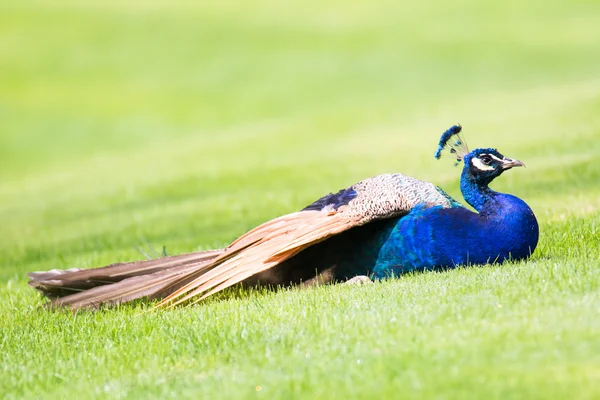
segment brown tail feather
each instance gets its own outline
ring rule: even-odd
[[[46,296],[52,299],[63,298],[53,303],[67,304],[74,300],[71,296],[79,295],[74,299],[98,295],[103,292],[103,296],[112,297],[108,295],[114,290],[114,297],[119,294],[121,290],[129,285],[141,285],[143,281],[149,284],[154,284],[155,296],[166,289],[157,282],[155,285],[150,277],[163,279],[167,280],[169,276],[180,276],[175,272],[201,270],[201,266],[206,264],[220,255],[224,250],[212,250],[203,252],[192,253],[151,260],[112,264],[103,268],[87,269],[54,270],[43,272],[34,272],[28,274],[30,278],[29,285],[40,291]],[[134,298],[148,296],[149,291],[147,290]],[[174,274],[160,274],[170,270]]]
[[[49,307],[70,307],[71,309],[92,308],[97,308],[102,305],[113,305],[128,302],[139,298],[160,299],[168,295],[176,290],[182,285],[188,282],[185,276],[195,271],[202,271],[210,264],[206,262],[190,265],[182,265],[150,274],[131,277],[109,285],[100,286],[63,297],[52,300]]]

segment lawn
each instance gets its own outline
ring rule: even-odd
[[[600,118],[600,7],[597,1],[457,2],[289,2],[261,1],[200,3],[144,2],[38,2],[21,0],[0,5],[0,397],[9,399],[46,398],[315,398],[391,398],[600,399]],[[471,148],[492,146],[528,165],[503,175],[492,187],[517,195],[529,203],[540,221],[540,245],[529,261],[408,275],[367,286],[326,286],[305,290],[232,292],[192,307],[150,313],[146,302],[98,312],[54,313],[41,309],[42,297],[26,286],[27,271],[100,265],[143,258],[139,248],[178,253],[219,247],[263,221],[299,209],[320,196],[381,172],[400,172],[435,183],[462,201],[458,186],[459,171],[450,158],[433,159],[440,132],[460,121]]]

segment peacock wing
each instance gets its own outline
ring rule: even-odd
[[[194,272],[181,278],[187,280],[180,288],[166,297],[158,306],[176,305],[196,297],[198,301],[261,272],[274,267],[311,246],[349,229],[366,224],[372,221],[401,216],[407,213],[416,206],[431,206],[454,207],[458,203],[433,184],[400,174],[386,174],[367,179],[339,192],[325,196],[298,212],[282,216],[269,221],[255,228],[243,235],[232,243],[202,271]]]

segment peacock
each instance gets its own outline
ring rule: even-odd
[[[141,261],[113,264],[102,268],[59,270],[29,273],[29,284],[50,298],[49,307],[91,308],[128,302],[139,298],[158,299],[157,308],[194,303],[234,285],[280,285],[342,282],[367,276],[374,281],[412,271],[454,268],[459,265],[481,265],[528,258],[534,251],[538,242],[539,230],[535,215],[524,201],[512,195],[497,192],[489,188],[489,184],[506,170],[525,165],[520,161],[506,157],[493,148],[480,148],[470,151],[461,134],[462,127],[456,124],[442,134],[435,156],[438,160],[446,148],[456,157],[456,164],[463,163],[460,186],[463,197],[477,212],[472,211],[455,200],[434,184],[396,173],[385,174],[365,179],[349,187],[324,196],[301,210],[268,221],[237,238],[226,248]]]

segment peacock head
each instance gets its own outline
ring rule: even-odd
[[[481,186],[486,186],[505,171],[514,167],[525,166],[521,161],[506,157],[495,149],[491,148],[480,148],[470,151],[460,133],[462,129],[460,125],[455,125],[442,134],[435,157],[439,159],[444,148],[450,148],[450,153],[456,156],[457,164],[461,161],[464,161],[463,172],[463,177]]]
[[[463,171],[467,178],[474,181],[480,185],[488,185],[494,179],[500,175],[505,171],[518,166],[525,166],[523,162],[506,157],[495,149],[491,148],[484,149],[480,148],[470,152],[463,157],[464,164]]]

